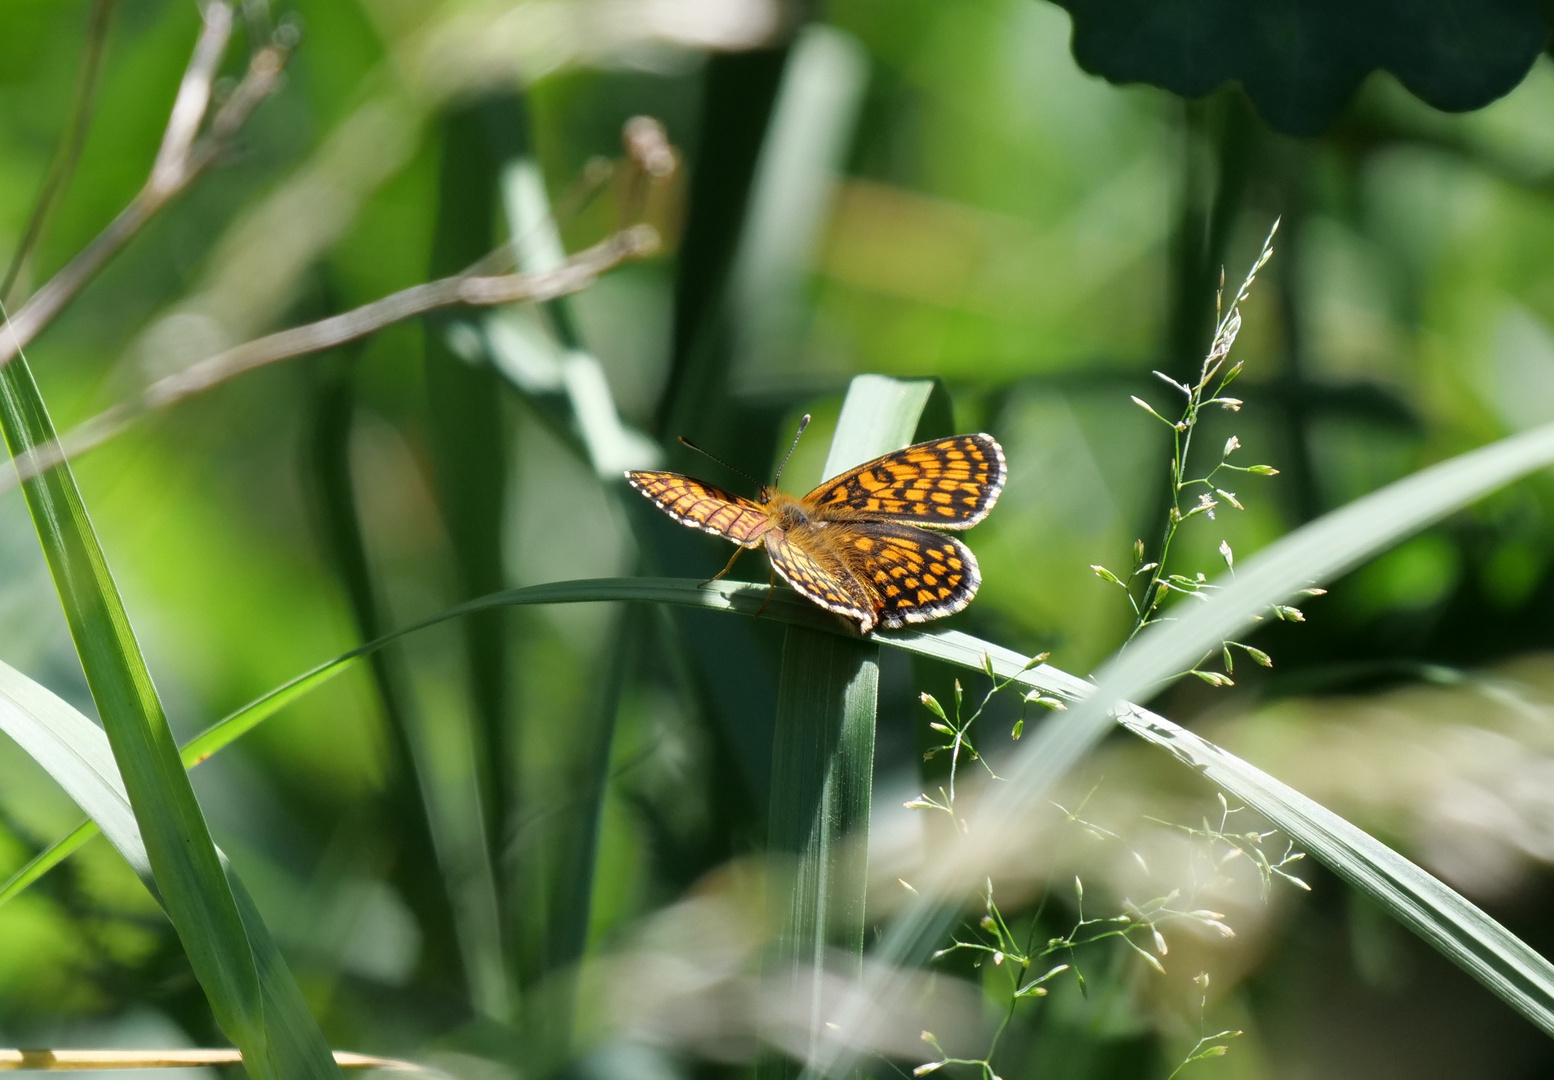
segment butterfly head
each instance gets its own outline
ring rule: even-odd
[[[758,499],[763,502],[770,500],[777,494],[780,478],[801,437],[811,420],[811,414],[805,414],[801,419],[792,444],[782,460],[770,485],[760,483],[748,474],[717,457],[691,441],[682,435],[677,438],[681,444],[703,455],[749,481],[758,489]]]

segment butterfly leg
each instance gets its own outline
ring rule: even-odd
[[[775,582],[776,572],[775,567],[769,565],[769,578],[768,591],[762,604],[755,613],[755,617],[759,617],[765,610],[775,592]]]
[[[737,546],[733,555],[722,571],[707,580],[700,583],[698,588],[705,587],[718,580],[724,577],[730,572],[738,558],[746,549],[741,546]]]

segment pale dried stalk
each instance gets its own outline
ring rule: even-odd
[[[241,1052],[234,1049],[115,1050],[92,1050],[0,1049],[0,1071],[64,1071],[195,1067],[241,1064]],[[437,1074],[411,1062],[348,1052],[336,1051],[333,1056],[337,1065],[343,1068],[362,1069],[371,1068],[394,1072]]]
[[[650,254],[658,248],[659,236],[651,226],[638,224],[574,255],[553,271],[536,274],[481,275],[470,272],[413,286],[339,315],[274,333],[226,350],[149,385],[136,400],[115,405],[58,438],[15,457],[15,474],[0,474],[0,493],[112,438],[145,413],[167,407],[262,366],[319,352],[372,334],[396,322],[455,305],[486,306],[523,301],[546,301],[581,291],[604,272],[624,262]]]
[[[258,104],[277,88],[290,44],[280,39],[255,53],[241,82],[213,119],[210,131],[202,140],[195,137],[208,110],[214,78],[230,38],[233,18],[231,3],[215,0],[203,8],[204,24],[174,102],[156,160],[144,186],[105,229],[31,297],[6,324],[7,332],[0,334],[0,367],[14,358],[149,221],[215,161]]]
[[[12,290],[31,258],[55,207],[57,198],[68,184],[79,161],[96,102],[111,15],[118,0],[94,0],[87,31],[87,44],[64,130],[25,227],[0,284],[0,303],[8,301]]]

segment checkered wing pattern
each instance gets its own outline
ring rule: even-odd
[[[814,544],[814,534],[783,535],[773,534],[766,544],[769,559],[776,572],[801,595],[828,610],[858,621],[863,632],[871,631],[876,621],[876,615],[870,594],[851,573],[843,559],[828,545]]]
[[[866,463],[818,487],[803,500],[820,515],[829,509],[846,509],[872,519],[956,530],[969,528],[987,517],[1002,490],[1006,477],[1005,457],[997,441],[985,434],[970,434],[923,442]]]
[[[758,546],[762,536],[771,526],[770,518],[760,504],[684,475],[670,472],[636,471],[625,474],[629,484],[678,522],[749,548]]]
[[[881,627],[889,628],[929,621],[960,611],[971,602],[981,583],[979,567],[973,553],[958,539],[909,526],[886,522],[865,522],[852,526],[846,538],[854,575],[864,583],[872,595],[877,621]]]

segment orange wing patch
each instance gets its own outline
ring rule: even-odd
[[[770,517],[760,504],[684,475],[670,472],[626,472],[628,483],[680,523],[729,540],[748,549],[758,546],[762,536],[771,526]]]
[[[872,520],[892,521],[955,530],[970,528],[988,515],[1001,492],[1006,478],[1005,460],[998,442],[984,433],[926,441],[863,464],[813,490],[803,501],[820,515],[832,507],[857,512]]]
[[[873,597],[878,624],[888,629],[931,620],[960,611],[972,601],[981,583],[979,566],[972,552],[957,539],[910,526],[886,522],[865,522],[850,527],[856,532],[847,536],[853,573],[866,584]]]

